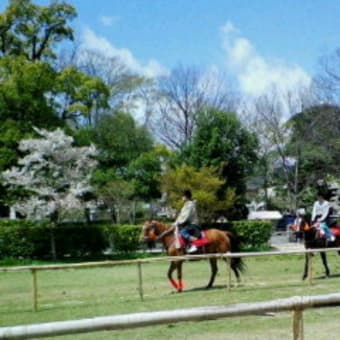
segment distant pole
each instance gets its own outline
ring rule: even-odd
[[[36,312],[38,308],[38,295],[37,278],[37,270],[35,269],[31,269],[33,286],[32,285],[33,291],[33,311]]]
[[[143,290],[142,273],[142,263],[140,262],[138,262],[137,266],[138,270],[138,274],[139,288],[139,292],[141,300],[142,302],[143,300]]]

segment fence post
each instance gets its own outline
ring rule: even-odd
[[[303,309],[294,309],[293,312],[293,339],[296,340],[302,340],[304,339],[303,322]]]
[[[36,312],[38,308],[38,300],[37,302],[38,296],[37,278],[37,270],[35,269],[31,269],[32,276],[33,282],[32,289],[33,287],[33,311]]]
[[[139,292],[141,300],[142,302],[143,300],[143,290],[142,273],[142,263],[140,262],[137,263],[138,267],[138,274],[139,288]]]
[[[231,289],[231,258],[229,257],[228,256],[226,260],[227,272],[227,279],[228,277],[227,282],[228,280],[227,285],[227,290],[230,291]]]

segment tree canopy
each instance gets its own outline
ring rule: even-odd
[[[73,40],[73,30],[67,23],[76,17],[76,11],[74,7],[62,1],[54,1],[48,6],[40,6],[35,4],[30,0],[9,0],[9,4],[4,12],[0,14],[0,56],[23,56],[31,61],[38,60],[56,58],[56,54],[54,49],[58,43],[65,39]]]
[[[167,195],[167,203],[178,211],[179,211],[183,203],[181,199],[183,195],[184,190],[189,189],[192,191],[194,198],[197,202],[198,212],[200,223],[206,223],[215,220],[222,214],[228,214],[235,203],[236,199],[235,191],[231,188],[225,191],[223,197],[219,197],[217,195],[224,183],[224,180],[219,177],[215,167],[201,167],[200,169],[196,169],[192,166],[186,165],[182,165],[173,169],[169,169],[162,178],[162,189]]]

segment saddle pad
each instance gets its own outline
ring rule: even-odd
[[[195,245],[195,246],[200,247],[205,245],[209,243],[209,241],[204,232],[205,231],[202,231],[201,236],[201,238],[197,240],[191,242]]]
[[[178,237],[180,242],[181,247],[185,248],[186,244],[186,240],[181,236]]]
[[[338,227],[334,228],[330,228],[330,229],[332,232],[334,236],[340,236],[340,228],[336,228]]]

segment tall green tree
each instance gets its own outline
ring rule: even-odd
[[[130,210],[130,215],[134,217],[136,202],[139,200],[149,201],[160,196],[160,188],[159,179],[161,171],[161,159],[164,155],[163,148],[154,148],[154,142],[150,133],[145,127],[137,124],[130,114],[123,112],[114,112],[113,114],[101,116],[97,124],[93,129],[94,142],[99,150],[99,156],[100,168],[95,174],[94,179],[99,197],[101,197],[111,211],[113,216],[116,221],[122,216],[124,211]]]
[[[51,2],[50,6],[42,6],[34,4],[31,0],[9,0],[9,4],[3,13],[0,14],[0,56],[23,56],[31,61],[38,60],[56,58],[55,47],[61,41],[67,39],[73,40],[73,29],[69,25],[69,21],[73,20],[76,16],[76,11],[74,7],[63,1],[56,0]]]
[[[148,201],[153,199],[160,198],[161,194],[160,182],[161,178],[162,170],[163,158],[168,156],[168,150],[163,146],[159,145],[147,152],[142,153],[139,157],[131,161],[129,165],[127,177],[130,179],[134,186],[135,197]]]
[[[100,161],[103,166],[115,168],[119,174],[123,175],[127,172],[127,168],[130,162],[138,158],[143,153],[151,150],[153,146],[153,140],[151,135],[147,129],[143,126],[138,125],[129,113],[121,112],[116,112],[102,116],[95,128],[95,142],[100,151]]]
[[[44,62],[39,61],[32,63],[21,56],[16,58],[4,57],[0,59],[0,75],[1,79],[0,90],[0,118],[2,122],[8,119],[19,121],[25,126],[31,126],[33,124],[39,127],[59,124],[60,122],[55,116],[53,107],[51,103],[48,99],[48,94],[52,91],[56,78],[56,74],[50,65]]]
[[[64,121],[72,125],[94,125],[95,121],[94,121],[97,116],[96,112],[103,110],[108,108],[109,93],[109,89],[100,78],[88,75],[80,71],[73,66],[62,69],[56,77],[56,83],[54,89],[54,106],[60,118]]]
[[[211,166],[215,166],[218,170],[219,176],[224,179],[224,185],[219,193],[224,195],[226,188],[233,188],[238,198],[238,202],[233,217],[235,218],[239,217],[237,211],[241,211],[241,205],[238,204],[244,202],[246,190],[246,181],[247,177],[251,172],[257,158],[256,154],[257,142],[256,137],[245,129],[241,124],[234,113],[226,112],[211,108],[199,112],[197,116],[197,127],[193,135],[191,142],[182,152],[181,156],[183,160],[197,168]]]
[[[63,122],[55,115],[53,107],[47,98],[55,81],[55,73],[51,67],[46,63],[41,61],[32,62],[28,61],[23,57],[9,58],[11,57],[4,57],[0,59],[0,76],[1,80],[0,89],[0,119],[1,123],[0,128],[0,169],[1,171],[15,164],[19,155],[18,144],[20,140],[32,135],[33,131],[32,127],[47,128],[62,126]]]
[[[286,146],[286,153],[296,160],[296,165],[295,169],[296,175],[298,200],[302,205],[307,192],[314,188],[315,189],[320,181],[326,183],[329,177],[340,178],[340,171],[338,165],[340,161],[340,108],[337,106],[324,104],[309,108],[297,114],[290,119],[287,124],[291,129],[291,135],[289,141]]]
[[[167,203],[173,208],[179,211],[183,203],[182,201],[183,189],[189,189],[192,191],[194,198],[197,202],[198,212],[199,218],[201,223],[211,223],[223,213],[229,216],[228,212],[230,212],[236,201],[236,197],[234,189],[230,188],[224,191],[223,196],[217,195],[218,193],[224,185],[224,180],[218,176],[217,168],[211,167],[201,167],[200,169],[196,169],[192,166],[188,165],[182,165],[172,169],[170,167],[162,177],[162,189],[167,195]]]

